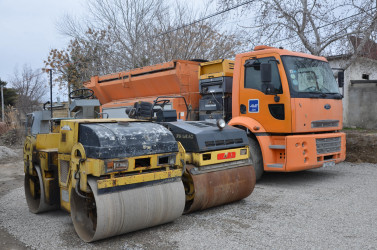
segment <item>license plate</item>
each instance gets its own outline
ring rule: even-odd
[[[335,166],[335,162],[333,161],[329,161],[331,162],[325,162],[322,167],[334,167]]]

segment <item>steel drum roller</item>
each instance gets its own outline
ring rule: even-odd
[[[194,168],[194,165],[187,165],[187,170],[193,183],[194,191],[194,198],[192,204],[186,207],[185,213],[189,213],[194,211],[207,209],[208,208],[229,203],[243,199],[251,194],[255,186],[256,179],[254,170],[251,165],[222,170],[200,174],[191,174],[190,170]]]
[[[98,194],[96,179],[92,178],[87,180],[93,193],[92,199],[85,199],[77,195],[76,191],[72,189],[71,196],[71,215],[75,229],[80,238],[86,242],[90,242],[158,225],[172,221],[182,215],[185,204],[185,194],[183,184],[181,180],[126,190],[102,194]]]
[[[51,205],[46,202],[44,194],[45,192],[44,186],[42,180],[42,174],[39,166],[35,165],[35,169],[37,173],[37,178],[36,176],[32,176],[28,174],[25,174],[24,183],[25,195],[29,209],[29,211],[36,214],[39,213],[58,209],[58,205]],[[34,187],[34,191],[32,191],[31,185],[35,186]]]

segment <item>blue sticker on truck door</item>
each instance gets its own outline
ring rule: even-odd
[[[249,113],[259,113],[259,99],[249,99],[248,104],[249,108],[248,109]]]

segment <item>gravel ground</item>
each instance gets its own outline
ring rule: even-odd
[[[105,248],[142,249],[178,248],[183,249],[247,249],[254,248],[305,249],[309,248],[330,249],[377,249],[377,164],[359,163],[360,164],[344,162],[331,168],[323,168],[297,173],[267,173],[257,185],[251,196],[239,202],[180,217],[172,223],[89,244],[82,242],[76,234],[68,214],[62,211],[56,211],[38,215],[32,214],[28,211],[22,187],[15,188],[0,197],[0,225],[3,229],[0,233],[14,236],[16,242],[23,247],[41,249],[101,249]],[[6,250],[7,244],[0,247]]]

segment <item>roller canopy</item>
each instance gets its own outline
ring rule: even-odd
[[[178,145],[171,132],[161,125],[157,124],[142,122],[128,122],[126,123],[102,123],[80,124],[79,141],[84,147],[86,152],[87,157],[92,158],[103,159],[131,157],[154,154],[178,152]]]

